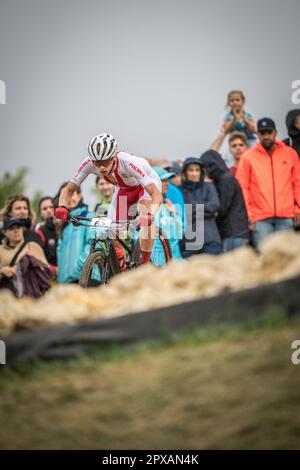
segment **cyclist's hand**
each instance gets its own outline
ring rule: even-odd
[[[69,210],[64,206],[58,206],[55,210],[55,216],[56,218],[65,222],[67,221],[69,213]]]
[[[154,219],[154,216],[151,214],[148,214],[144,215],[140,215],[139,218],[136,228],[139,229],[143,226],[147,226],[146,227],[151,225]]]

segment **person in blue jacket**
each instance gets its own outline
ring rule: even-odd
[[[163,201],[161,206],[155,217],[155,225],[161,228],[164,234],[168,240],[171,248],[172,255],[172,259],[183,259],[180,250],[179,243],[183,235],[183,225],[180,205],[173,204],[173,202],[167,197],[170,184],[170,179],[176,175],[160,167],[153,167],[154,171],[158,174],[162,182],[162,189]],[[152,251],[151,260],[157,265],[162,265],[165,259],[161,243],[156,238]],[[161,256],[162,262],[159,259]]]
[[[184,178],[180,188],[184,197],[185,207],[185,233],[180,245],[182,254],[184,258],[197,254],[206,253],[216,255],[221,253],[221,240],[216,221],[216,216],[220,206],[218,194],[213,182],[205,182],[205,173],[199,158],[195,157],[190,157],[185,160],[183,166],[183,174]]]
[[[178,187],[182,184],[181,179],[182,168],[180,166],[177,162],[172,162],[172,164],[163,168],[174,175],[168,180],[168,189],[165,197],[171,201],[176,207],[178,213],[181,213],[183,228],[185,225],[185,218],[184,199],[182,193]],[[180,184],[177,184],[178,179]],[[176,184],[174,183],[176,179]]]
[[[90,242],[93,235],[89,227],[80,226],[76,228],[72,223],[68,222],[64,224],[62,233],[57,246],[58,271],[57,282],[60,283],[78,283],[82,268],[90,252]],[[83,201],[81,190],[79,187],[72,197],[70,215],[75,216],[93,217],[95,215],[88,211],[88,206]],[[60,191],[63,189],[64,185],[61,186]]]
[[[154,219],[156,227],[161,228],[165,237],[169,242],[172,254],[172,259],[182,259],[182,257],[179,244],[183,236],[183,228],[182,217],[180,207],[173,204],[167,197],[169,186],[169,181],[175,174],[168,171],[161,167],[153,167],[153,169],[159,176],[162,182],[162,191],[163,201]],[[150,262],[157,266],[165,266],[165,255],[160,241],[156,238],[153,245]],[[137,230],[134,235],[135,240],[138,240],[139,233]]]

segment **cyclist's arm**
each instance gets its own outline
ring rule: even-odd
[[[91,161],[89,157],[82,161],[81,165],[67,185],[61,192],[59,199],[59,206],[64,206],[67,208],[70,208],[71,198],[73,194],[81,185],[88,175],[92,173],[97,174]]]
[[[67,208],[69,208],[71,203],[71,200],[72,196],[77,189],[78,187],[74,182],[70,181],[63,189],[60,194],[59,201],[59,206],[63,206]]]
[[[154,216],[159,209],[163,199],[161,192],[158,189],[154,183],[152,183],[144,186],[145,190],[148,192],[151,197],[151,204],[150,213]]]

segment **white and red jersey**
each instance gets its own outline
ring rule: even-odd
[[[115,177],[119,187],[130,190],[142,185],[143,189],[146,185],[154,183],[157,188],[161,191],[161,181],[157,173],[153,170],[148,162],[143,158],[134,156],[122,151],[117,153],[116,158],[115,156],[116,162],[115,168],[111,175]],[[99,176],[101,175],[100,171],[93,163],[88,156],[81,164],[81,165],[74,175],[71,180],[73,182],[79,187],[89,174],[93,174]]]
[[[143,158],[134,156],[125,152],[118,152],[115,158],[116,164],[114,170],[111,174],[114,178],[117,184],[110,207],[108,211],[108,217],[113,220],[119,220],[130,219],[128,212],[131,206],[135,204],[142,199],[151,199],[151,197],[144,187],[153,183],[161,193],[162,186],[160,178],[147,161]],[[83,161],[71,180],[79,187],[89,174],[100,176],[101,172],[93,163],[89,157]],[[105,179],[109,180],[109,177]]]

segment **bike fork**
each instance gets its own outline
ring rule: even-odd
[[[111,252],[112,240],[108,240],[106,241],[105,256],[105,263],[103,271],[103,284],[107,284],[109,277],[110,260]]]

